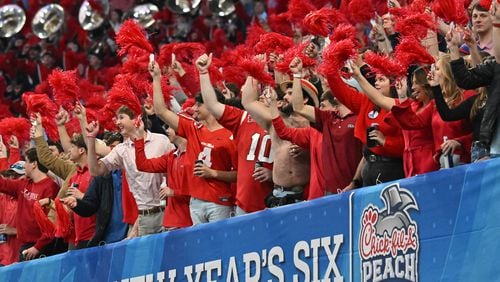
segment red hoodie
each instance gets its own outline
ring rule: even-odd
[[[47,177],[35,183],[30,179],[13,180],[0,178],[0,192],[10,195],[17,198],[18,206],[16,217],[17,237],[21,244],[31,243],[35,243],[34,247],[39,250],[40,250],[51,241],[51,238],[43,237],[35,219],[33,211],[33,206],[34,202],[44,198],[55,198],[60,187],[53,181]]]

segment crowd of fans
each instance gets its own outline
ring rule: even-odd
[[[381,5],[369,0],[333,1],[236,1],[236,12],[226,16],[216,16],[203,3],[199,10],[188,15],[174,15],[161,5],[154,25],[144,31],[132,21],[125,19],[134,1],[111,1],[112,9],[106,24],[92,33],[81,30],[75,20],[79,3],[67,4],[67,28],[49,39],[40,40],[28,30],[1,41],[0,68],[1,121],[0,127],[0,235],[0,261],[2,265],[215,221],[321,197],[494,157],[500,154],[497,74],[497,60],[500,56],[500,18],[497,1],[414,0],[406,1],[389,0]]]

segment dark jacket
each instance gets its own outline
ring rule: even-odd
[[[479,133],[479,140],[485,144],[489,145],[496,128],[497,117],[500,112],[498,108],[500,105],[500,65],[494,61],[488,61],[471,69],[467,68],[462,58],[457,60],[451,61],[451,67],[456,83],[459,87],[467,90],[474,89],[481,87],[486,87],[488,95],[488,98],[484,110],[483,118],[481,122]]]
[[[94,177],[87,190],[84,196],[81,200],[77,200],[77,206],[71,210],[83,217],[89,217],[96,214],[96,227],[94,237],[88,242],[88,247],[97,246],[103,239],[110,219],[113,206],[113,186],[112,175],[110,175]]]

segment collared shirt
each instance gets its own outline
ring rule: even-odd
[[[134,143],[130,138],[118,145],[106,156],[100,160],[107,168],[110,172],[117,169],[125,169],[128,184],[138,206],[139,210],[145,210],[160,205],[160,199],[159,192],[163,174],[161,173],[149,173],[138,171],[136,164]],[[160,157],[175,148],[165,135],[148,132],[145,139],[145,152],[147,158]]]

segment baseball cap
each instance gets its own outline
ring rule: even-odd
[[[25,162],[23,161],[18,161],[10,166],[9,170],[11,170],[18,174],[23,175],[25,174],[25,170],[24,166]]]

